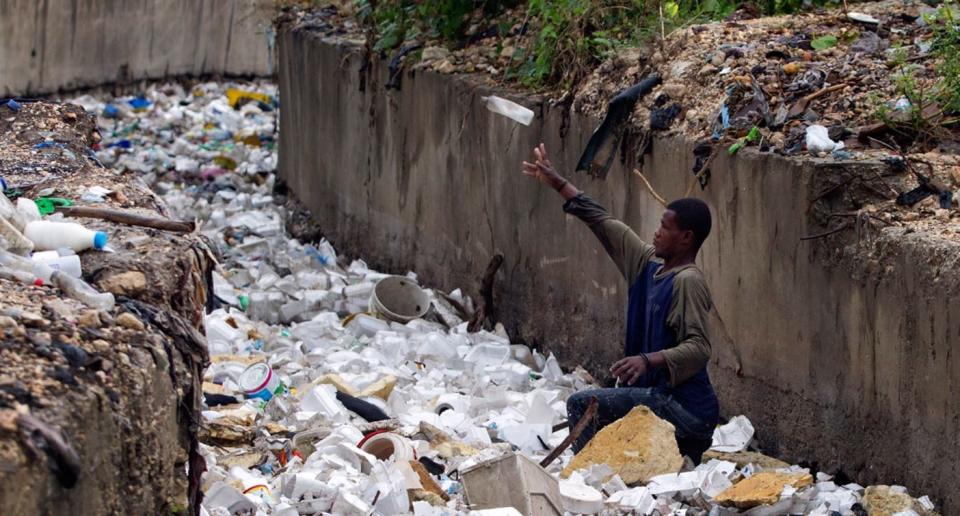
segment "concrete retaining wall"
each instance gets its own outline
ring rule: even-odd
[[[862,483],[906,483],[913,492],[928,493],[944,502],[944,513],[960,511],[960,498],[952,488],[960,455],[950,436],[957,434],[960,402],[949,394],[960,380],[960,364],[952,361],[952,340],[960,331],[960,314],[930,282],[952,290],[960,277],[955,259],[957,246],[931,242],[921,235],[904,236],[896,231],[805,241],[800,237],[820,230],[808,213],[813,195],[842,173],[873,177],[865,171],[840,172],[828,162],[796,161],[748,150],[733,158],[723,155],[714,163],[711,183],[701,195],[713,208],[715,229],[700,257],[719,313],[713,325],[714,360],[711,369],[726,417],[742,413],[753,419],[764,447],[787,460],[815,462],[826,471],[841,471]],[[561,170],[572,167],[597,121],[573,114],[563,137],[564,113],[533,98],[513,95],[538,113],[529,129],[485,111],[479,97],[490,92],[469,78],[425,72],[405,73],[401,92],[385,91],[386,61],[375,61],[361,91],[362,51],[306,30],[283,29],[279,35],[280,89],[285,108],[281,123],[280,173],[340,250],[364,256],[379,269],[416,270],[432,284],[475,288],[493,253],[506,256],[495,286],[500,318],[511,332],[535,346],[555,350],[567,365],[581,363],[601,374],[621,352],[626,286],[587,228],[561,211],[561,199],[520,174],[520,163],[543,140]],[[633,164],[617,164],[605,181],[570,175],[576,183],[649,238],[658,224],[661,209],[629,171]],[[659,192],[669,198],[681,196],[691,182],[692,144],[682,138],[657,139],[644,169]],[[818,209],[851,209],[848,195],[819,200]]]
[[[273,71],[272,25],[274,0],[0,0],[0,96],[41,94],[118,82],[182,75],[222,74],[227,75],[270,75]]]

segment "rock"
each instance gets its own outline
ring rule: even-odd
[[[102,327],[102,322],[100,319],[98,310],[87,310],[78,315],[77,322],[80,327],[87,328],[98,328]]]
[[[18,326],[17,321],[11,317],[3,315],[0,315],[0,328],[13,328]]]
[[[450,54],[450,51],[446,48],[438,46],[432,46],[424,48],[421,54],[421,61],[438,60],[447,58]]]
[[[560,475],[565,478],[578,469],[587,468],[594,464],[607,464],[627,485],[645,481],[658,475],[678,472],[683,463],[675,438],[675,429],[673,425],[659,418],[646,406],[637,406],[624,417],[600,430],[588,444],[579,452]]]
[[[452,62],[448,59],[444,59],[444,60],[434,65],[434,70],[440,73],[447,74],[453,73],[456,69]]]
[[[147,284],[146,277],[141,271],[127,271],[122,273],[111,275],[99,281],[98,284],[101,290],[112,293],[116,295],[135,296],[145,291]]]
[[[794,75],[798,73],[801,69],[800,65],[796,63],[788,63],[783,66],[783,70],[785,74],[790,75]]]
[[[515,47],[511,46],[504,46],[499,55],[503,58],[508,58],[506,59],[512,58],[513,55],[515,51]]]
[[[891,516],[898,513],[912,511],[922,516],[930,516],[936,513],[925,508],[905,491],[892,486],[877,485],[867,487],[862,500],[864,507],[871,516]]]
[[[705,64],[701,69],[698,74],[702,76],[712,75],[716,74],[719,70],[717,67],[711,64]]]
[[[687,87],[681,83],[677,83],[671,82],[663,85],[661,89],[663,93],[666,93],[671,99],[676,100],[680,100],[686,95],[687,91]]]
[[[761,505],[773,504],[779,501],[780,495],[784,488],[789,485],[799,489],[813,484],[813,479],[811,475],[804,473],[784,473],[772,471],[763,471],[743,480],[723,491],[715,497],[715,501],[722,505],[732,505],[742,509],[746,509]]]
[[[740,468],[752,463],[764,469],[778,469],[787,468],[791,465],[783,461],[757,452],[746,451],[734,452],[721,452],[712,450],[708,450],[702,456],[702,461],[707,462],[712,459],[734,462]]]
[[[143,322],[135,316],[128,312],[124,312],[117,317],[116,322],[121,326],[129,329],[141,331],[144,330],[145,326]]]

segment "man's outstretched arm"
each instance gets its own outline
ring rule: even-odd
[[[523,162],[524,173],[537,179],[542,183],[556,190],[566,201],[563,208],[565,212],[576,216],[586,223],[593,232],[627,281],[631,283],[653,255],[655,248],[645,242],[625,224],[611,216],[608,211],[574,186],[556,171],[547,157],[545,147],[542,143],[533,151],[537,160],[533,163]]]

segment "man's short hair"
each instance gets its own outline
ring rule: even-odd
[[[688,230],[694,232],[695,244],[698,250],[702,244],[710,233],[712,222],[710,211],[705,202],[695,198],[681,198],[670,203],[667,208],[676,214],[675,219],[680,229],[685,231]]]

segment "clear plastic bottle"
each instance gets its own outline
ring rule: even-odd
[[[72,277],[64,272],[58,271],[53,271],[51,278],[52,284],[56,286],[66,295],[96,309],[108,310],[112,309],[115,304],[115,300],[113,294],[99,292],[81,279]]]
[[[524,125],[529,126],[534,116],[534,112],[527,108],[508,100],[492,95],[487,97],[482,97],[482,100],[485,101],[487,109],[493,112],[509,118]]]
[[[0,195],[0,217],[5,219],[18,231],[23,232],[27,222],[22,213],[18,211],[15,205],[4,195]]]
[[[0,216],[0,235],[6,242],[6,248],[13,252],[20,254],[26,254],[33,250],[34,246],[33,242],[28,239],[16,228],[14,224],[4,217]]]
[[[29,274],[43,283],[48,283],[53,270],[48,264],[40,262],[36,262],[29,258],[15,254],[5,250],[0,250],[0,265],[1,265],[13,270]]]
[[[16,281],[25,284],[38,286],[42,285],[42,281],[31,273],[14,269],[0,265],[0,278]]]

